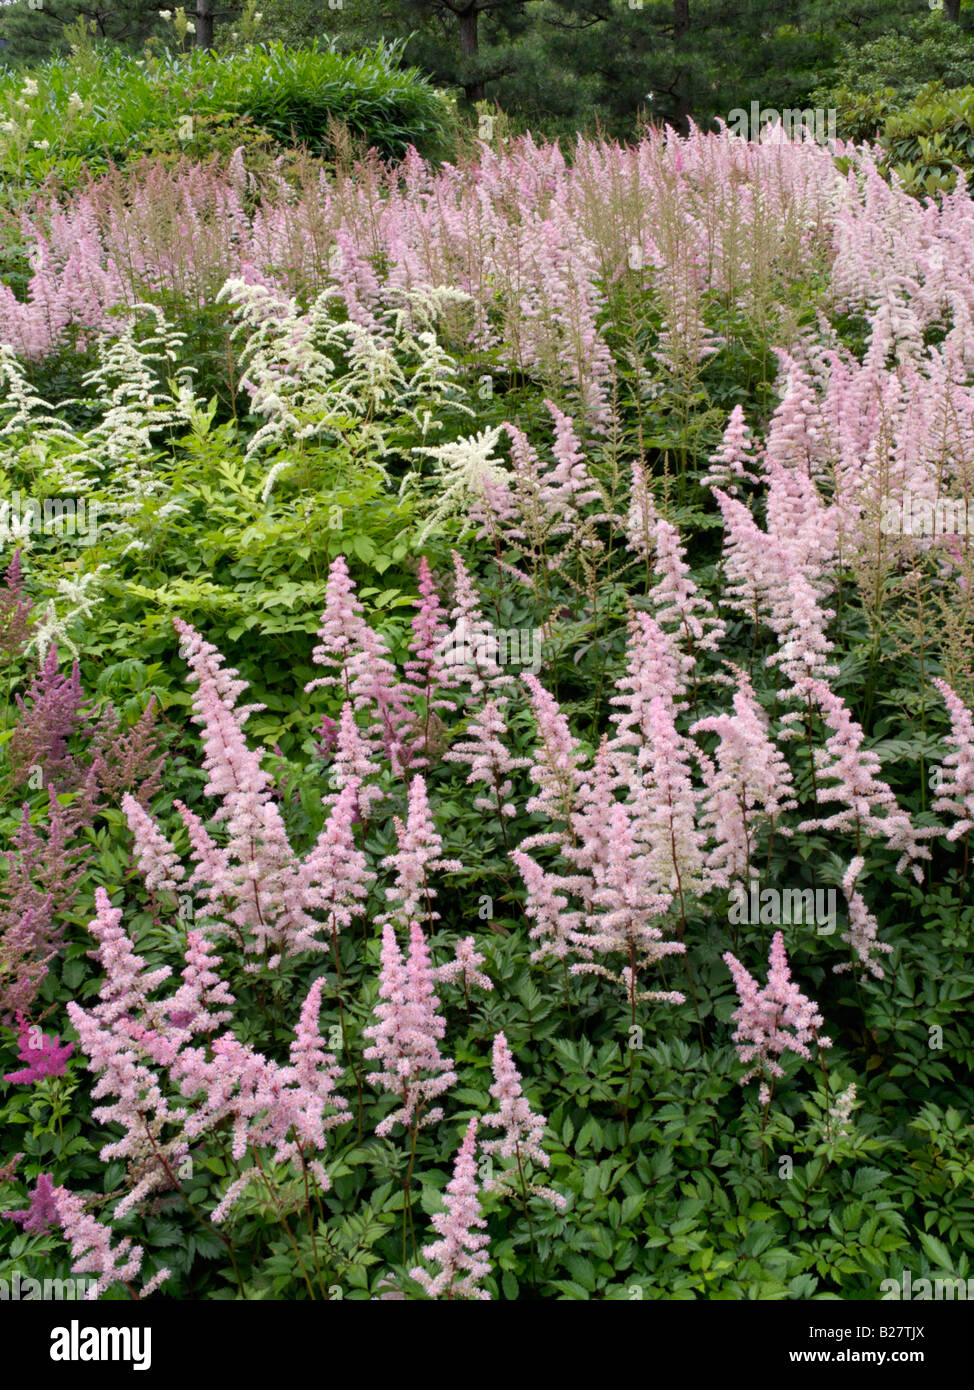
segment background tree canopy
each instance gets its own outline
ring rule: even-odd
[[[959,0],[946,0],[933,12],[928,0],[628,0],[249,0],[244,6],[195,0],[186,12],[191,28],[181,43],[225,47],[253,37],[301,47],[314,40],[347,53],[383,41],[401,40],[403,65],[415,65],[441,87],[455,89],[461,101],[499,106],[516,126],[554,135],[599,128],[614,136],[629,136],[642,116],[650,115],[685,130],[690,119],[703,126],[754,100],[776,109],[809,103],[847,108],[851,92],[857,100],[856,135],[879,123],[897,103],[861,100],[886,90],[908,105],[931,80],[956,89],[974,74],[974,7]],[[0,12],[0,32],[9,64],[32,62],[66,50],[81,34],[132,50],[174,42],[173,23],[153,0],[14,0]]]

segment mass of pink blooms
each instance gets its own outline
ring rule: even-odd
[[[308,846],[297,845],[264,755],[247,736],[247,685],[188,617],[174,620],[200,743],[205,813],[175,802],[189,854],[178,851],[136,787],[119,795],[138,873],[154,912],[168,893],[193,905],[180,968],[151,968],[108,891],[99,886],[89,931],[102,976],[99,993],[66,1005],[92,1083],[95,1119],[118,1129],[99,1157],[124,1162],[133,1178],[114,1219],[178,1188],[180,1169],[207,1137],[226,1129],[237,1172],[209,1216],[218,1228],[262,1177],[262,1149],[319,1195],[330,1191],[330,1134],[354,1120],[350,1073],[328,1035],[345,1022],[338,940],[369,925],[376,948],[361,1078],[385,1106],[374,1133],[391,1144],[457,1121],[460,1057],[440,995],[493,997],[481,935],[454,933],[446,960],[431,955],[443,883],[467,870],[447,852],[434,772],[459,764],[470,805],[497,831],[535,964],[553,962],[558,984],[592,976],[633,1021],[691,1004],[666,973],[693,981],[692,911],[758,879],[758,837],[816,834],[828,847],[849,914],[828,969],[884,977],[868,858],[922,883],[933,839],[963,840],[974,827],[974,716],[946,681],[934,681],[951,723],[933,810],[946,818],[937,828],[914,823],[842,693],[835,648],[840,555],[868,564],[882,541],[877,516],[908,494],[931,500],[956,478],[957,459],[974,454],[974,259],[945,253],[974,239],[974,205],[962,182],[940,207],[911,200],[860,150],[848,175],[820,147],[657,132],[630,148],[580,140],[573,159],[524,137],[468,166],[429,169],[414,155],[392,177],[367,164],[358,183],[320,182],[252,206],[244,168],[149,171],[123,201],[112,177],[91,185],[67,206],[39,203],[22,224],[36,264],[25,303],[0,287],[0,339],[31,359],[109,326],[115,309],[162,289],[208,305],[231,275],[287,292],[336,283],[350,319],[380,328],[374,314],[397,290],[453,284],[472,296],[470,344],[564,389],[591,432],[611,425],[612,360],[599,319],[606,285],[639,265],[663,307],[658,361],[674,375],[705,359],[718,345],[704,318],[707,290],[746,275],[749,228],[756,249],[779,236],[830,249],[836,309],[863,315],[869,342],[861,363],[824,334],[779,351],[778,402],[763,441],[734,406],[703,484],[718,516],[725,613],[718,614],[693,577],[680,525],[664,515],[639,462],[626,469],[625,500],[608,514],[571,416],[547,400],[551,462],[509,421],[504,483],[486,483],[470,514],[480,533],[547,566],[559,544],[591,545],[585,523],[608,520],[647,577],[646,592],[620,608],[619,657],[604,728],[584,730],[546,676],[505,672],[472,562],[455,552],[440,573],[423,557],[402,652],[373,625],[344,556],[330,563],[306,696],[330,703],[316,748],[330,775],[323,826]],[[505,1032],[488,1031],[494,1109],[468,1120],[416,1280],[430,1297],[484,1299],[491,1267],[480,1196],[565,1198],[533,1180],[548,1164],[545,1117],[533,1110]],[[809,1063],[831,1045],[822,1013],[793,977],[782,931],[773,933],[764,985],[750,973],[752,942],[722,956],[738,999],[725,1033],[765,1107],[785,1075],[784,1054]],[[140,1274],[143,1252],[42,1174],[28,1209],[7,1214],[33,1233],[58,1225],[99,1292]],[[286,1061],[268,1058],[248,1041],[220,966],[232,948],[258,982],[297,958],[307,972],[286,1024]],[[56,663],[33,692],[49,711],[49,763],[68,775],[68,738],[85,713],[76,673],[56,678]],[[38,1033],[19,1011],[20,1085],[61,1077],[74,1049]],[[741,618],[772,639],[763,681],[723,659],[729,625]],[[365,832],[392,795],[401,806],[377,855]],[[955,581],[959,565],[944,537],[915,538]],[[814,778],[815,817],[796,816],[798,770]],[[13,915],[18,933],[48,909],[46,886]],[[633,215],[624,226],[595,195],[611,183]],[[720,712],[696,717],[702,687],[719,691]],[[948,305],[952,326],[931,346],[923,338]],[[158,208],[167,208],[168,258],[158,256]],[[501,1170],[479,1184],[477,1149]],[[524,813],[537,822],[519,838],[509,828]],[[733,199],[736,219],[705,215]],[[384,909],[364,923],[373,888]],[[166,1280],[159,1268],[139,1296]]]

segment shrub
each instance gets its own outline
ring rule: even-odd
[[[0,77],[0,170],[15,188],[44,182],[55,170],[61,183],[75,183],[84,171],[124,163],[164,144],[199,141],[218,151],[225,145],[223,126],[229,114],[286,146],[305,143],[318,155],[331,150],[335,127],[347,126],[352,135],[391,160],[402,156],[410,144],[431,157],[444,154],[453,124],[449,106],[415,69],[398,68],[399,47],[381,44],[371,51],[345,56],[319,49],[289,50],[277,43],[251,46],[239,51],[172,53],[142,59],[117,51],[98,51],[81,59],[53,60],[36,68],[29,77],[11,71]],[[160,126],[160,111],[166,112],[166,126]]]

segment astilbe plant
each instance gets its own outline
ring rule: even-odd
[[[490,1274],[491,1264],[484,1252],[490,1240],[483,1232],[487,1224],[481,1213],[475,1155],[477,1122],[475,1118],[470,1120],[455,1160],[453,1176],[447,1185],[443,1212],[432,1216],[432,1224],[441,1238],[422,1248],[422,1254],[427,1261],[439,1267],[433,1276],[419,1267],[411,1269],[411,1277],[419,1283],[430,1298],[490,1300],[490,1293],[479,1285]]]
[[[43,1033],[38,1025],[31,1024],[22,1012],[17,1012],[18,1035],[18,1058],[25,1063],[24,1069],[4,1075],[4,1080],[16,1084],[30,1084],[49,1077],[64,1076],[67,1062],[74,1051],[74,1043],[58,1046],[57,1038]]]
[[[736,1025],[734,1036],[740,1061],[748,1068],[740,1084],[760,1076],[759,1097],[762,1106],[769,1107],[775,1082],[786,1075],[778,1059],[787,1051],[805,1060],[812,1059],[809,1043],[821,1050],[831,1047],[831,1040],[819,1034],[823,1019],[816,1004],[801,991],[792,979],[782,934],[779,930],[772,938],[767,982],[762,988],[732,953],[726,952],[723,957],[733,977],[740,1004],[731,1017]]]

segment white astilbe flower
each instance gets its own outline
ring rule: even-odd
[[[248,444],[247,459],[271,448],[282,449],[293,441],[320,439],[337,440],[354,431],[362,453],[382,472],[381,458],[388,452],[388,422],[406,417],[424,437],[434,424],[433,414],[445,404],[472,415],[463,402],[455,364],[428,327],[414,333],[410,319],[431,323],[451,295],[417,294],[407,308],[388,306],[373,327],[350,318],[341,322],[334,312],[342,297],[337,286],[326,287],[305,312],[278,291],[234,277],[224,284],[217,299],[230,303],[237,321],[232,337],[244,340],[240,355],[244,387],[250,395],[253,413],[266,419]],[[276,461],[264,485],[265,502],[284,465]]]
[[[449,517],[466,513],[472,503],[484,501],[485,490],[507,487],[508,471],[494,455],[503,427],[489,427],[475,435],[438,446],[415,447],[411,452],[431,457],[436,463],[434,498],[421,529],[419,539],[423,540]],[[418,474],[407,474],[400,493],[418,484]]]

